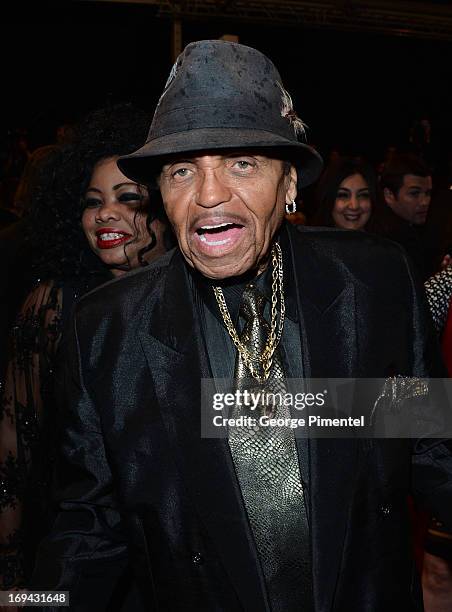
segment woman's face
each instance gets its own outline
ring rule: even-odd
[[[116,163],[117,157],[111,157],[99,161],[94,167],[90,182],[84,196],[84,209],[81,220],[84,233],[93,252],[109,267],[116,276],[140,265],[138,258],[139,251],[150,243],[151,238],[146,226],[146,214],[149,204],[149,196],[147,190],[122,174]],[[151,225],[157,239],[157,245],[143,257],[148,260],[153,259],[164,252],[162,237],[163,227],[159,221],[154,221]]]
[[[333,220],[336,227],[355,230],[363,229],[370,217],[371,211],[371,203],[368,185],[361,174],[353,174],[344,179],[339,185],[332,213]]]

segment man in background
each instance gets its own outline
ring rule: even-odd
[[[377,232],[401,244],[410,256],[423,280],[429,276],[431,267],[424,239],[424,227],[426,223],[431,200],[432,186],[432,180],[431,171],[421,159],[411,154],[399,154],[392,157],[384,168],[380,181],[383,197],[383,209],[377,212]]]

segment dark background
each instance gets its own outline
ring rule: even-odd
[[[202,38],[217,38],[226,33],[238,35],[241,43],[256,47],[271,57],[279,69],[286,87],[292,94],[297,112],[309,126],[308,137],[325,155],[335,146],[352,153],[362,153],[377,161],[387,145],[403,145],[414,120],[428,116],[432,125],[432,139],[437,157],[444,159],[452,148],[452,42],[327,29],[304,29],[210,19],[198,22],[183,21],[183,44]],[[3,142],[11,131],[21,127],[27,129],[32,147],[54,141],[55,127],[62,123],[75,121],[88,110],[113,102],[130,100],[149,110],[150,116],[171,67],[171,23],[169,19],[156,19],[154,7],[139,5],[120,5],[101,3],[69,3],[62,0],[54,4],[36,2],[31,6],[18,2],[4,16],[0,42],[3,109],[0,122],[0,136]]]

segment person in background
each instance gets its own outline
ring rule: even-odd
[[[166,220],[156,193],[125,177],[115,163],[119,155],[134,150],[142,141],[147,131],[148,115],[128,105],[120,105],[92,113],[79,125],[73,142],[54,152],[45,167],[34,193],[29,237],[37,285],[25,299],[13,329],[11,354],[7,369],[0,415],[0,545],[0,584],[2,589],[26,584],[33,566],[36,547],[51,518],[49,487],[56,443],[56,369],[64,350],[64,328],[74,303],[78,297],[107,280],[120,276],[135,268],[144,266],[166,251]]]
[[[452,607],[452,532],[448,529],[434,516],[429,522],[423,545],[424,553],[422,568],[422,582],[424,597],[425,612],[448,612]],[[452,266],[450,263],[425,282],[426,295],[433,321],[440,340],[444,361],[450,378],[452,375]]]
[[[375,173],[369,165],[346,158],[336,160],[329,165],[321,177],[317,189],[317,211],[313,221],[313,225],[355,230],[368,229],[373,213],[376,208],[378,199],[377,190],[377,182]]]
[[[373,231],[400,244],[410,256],[422,280],[426,280],[430,274],[429,258],[425,244],[424,228],[429,210],[431,200],[432,184],[431,172],[427,165],[419,158],[411,154],[397,154],[392,157],[385,166],[381,175],[380,184],[383,196],[383,205],[379,208],[374,220]]]
[[[410,154],[406,154],[393,157],[384,170],[381,177],[381,185],[385,202],[395,217],[413,226],[423,226],[426,222],[431,198],[432,182],[431,172],[421,159]]]
[[[0,230],[0,273],[2,281],[0,285],[0,346],[5,347],[10,329],[21,304],[33,285],[33,276],[30,262],[31,258],[30,233],[30,217],[33,195],[40,181],[40,177],[45,165],[57,148],[57,145],[46,145],[34,150],[28,159],[12,200],[12,211],[15,221],[7,227]],[[3,380],[7,359],[7,351],[0,350],[0,380]]]

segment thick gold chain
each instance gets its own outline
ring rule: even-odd
[[[213,287],[214,293],[227,330],[235,346],[239,352],[245,364],[252,376],[262,383],[268,379],[272,365],[274,353],[281,339],[284,325],[285,313],[282,254],[281,249],[278,243],[274,243],[271,253],[272,263],[272,284],[271,307],[271,317],[270,332],[263,353],[257,357],[252,356],[248,349],[243,345],[233,324],[221,287]],[[253,362],[260,362],[264,375],[260,376]],[[279,324],[277,324],[278,314],[278,292],[280,300],[280,311]]]

